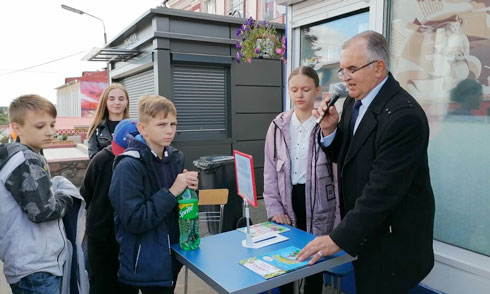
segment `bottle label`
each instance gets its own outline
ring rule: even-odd
[[[190,199],[186,200],[179,200],[178,204],[179,208],[179,218],[184,219],[193,219],[198,217],[198,204],[197,199]]]

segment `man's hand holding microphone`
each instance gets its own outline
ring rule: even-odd
[[[320,127],[322,131],[322,135],[325,137],[333,133],[337,126],[339,119],[339,114],[334,105],[336,101],[340,98],[348,97],[348,92],[344,84],[339,84],[333,90],[332,94],[328,94],[326,98],[317,109],[313,109],[312,113],[317,119],[317,123]]]

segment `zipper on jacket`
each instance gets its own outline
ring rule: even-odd
[[[101,138],[106,139],[112,141],[112,135],[111,133],[109,137],[104,136],[102,131],[99,128],[100,126],[96,128],[96,134],[97,140],[100,140]]]
[[[289,146],[285,137],[282,130],[279,127],[273,119],[272,123],[274,123],[275,127],[280,130],[280,134],[286,147],[286,153],[288,158],[290,157],[289,150]],[[276,135],[274,132],[274,148],[276,148]],[[276,155],[276,152],[273,154]]]
[[[171,255],[171,251],[170,242],[169,234],[167,234],[168,245],[169,251],[169,255]]]
[[[98,137],[98,140],[102,139],[106,139],[107,140],[112,141],[112,136],[107,137],[102,134],[101,133]]]
[[[140,253],[141,249],[141,242],[138,246],[138,248],[135,262],[134,271],[134,276],[136,273],[139,260]]]
[[[59,260],[61,255],[64,251],[66,246],[67,239],[65,238],[64,237],[63,230],[61,228],[60,223],[62,220],[62,218],[58,219],[58,227],[60,231],[61,235],[61,238],[63,242],[63,247],[59,254],[58,253],[57,259],[58,267],[60,267],[60,262]],[[62,265],[60,269],[63,273]]]
[[[274,149],[273,158],[274,160],[277,159],[276,154],[277,154],[276,139],[276,135],[278,127],[274,122],[275,127],[274,128]]]

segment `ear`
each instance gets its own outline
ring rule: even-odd
[[[21,129],[22,127],[17,123],[13,122],[10,124],[10,128],[18,135],[16,136],[22,135],[22,131]]]
[[[380,77],[384,75],[386,72],[386,63],[382,60],[378,60],[380,61],[376,62],[376,75]]]
[[[138,121],[137,126],[138,131],[144,138],[146,134],[145,128],[145,124],[141,122],[139,122]]]

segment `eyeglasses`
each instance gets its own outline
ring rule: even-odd
[[[345,76],[352,77],[353,74],[358,71],[380,60],[374,60],[358,68],[346,69],[339,69],[337,73],[337,75],[340,79],[344,79]]]

